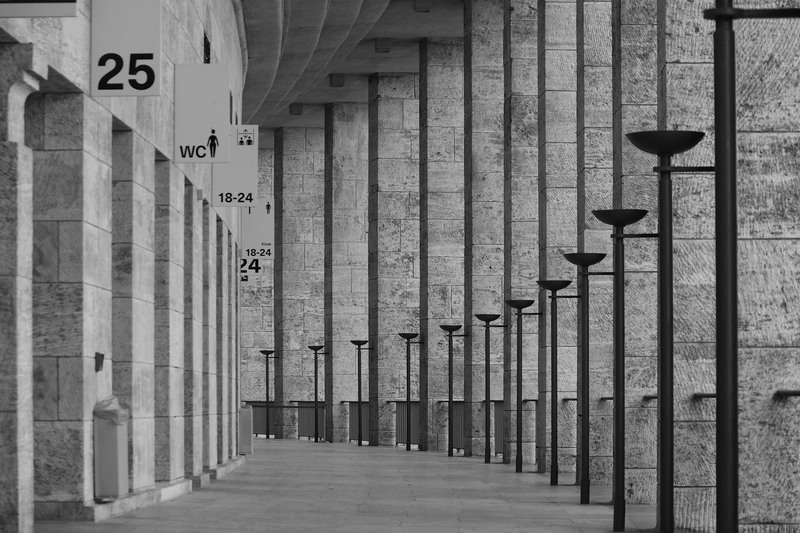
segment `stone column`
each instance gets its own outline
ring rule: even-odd
[[[29,120],[25,116],[25,101],[31,92],[38,90],[38,80],[32,75],[34,70],[44,75],[45,67],[34,67],[31,45],[20,45],[0,48],[0,68],[9,74],[0,85],[0,192],[2,203],[0,210],[0,224],[5,228],[0,240],[0,291],[4,296],[0,310],[0,359],[3,363],[0,374],[3,385],[0,395],[0,424],[3,428],[3,444],[0,448],[0,464],[4,464],[4,474],[0,479],[0,515],[6,519],[0,530],[4,532],[32,533],[34,508],[33,425],[33,379],[32,314],[33,170],[33,155],[25,138]]]
[[[336,442],[348,442],[348,407],[341,402],[355,401],[357,384],[356,364],[352,339],[366,339],[368,331],[368,257],[367,249],[368,209],[368,112],[366,104],[331,104],[326,106],[325,203],[325,344],[329,351],[325,372],[326,430],[329,440]],[[362,373],[362,394],[367,397],[367,381]]]
[[[263,364],[264,359],[259,350],[272,349],[277,345],[273,331],[273,320],[274,310],[273,287],[274,279],[273,258],[260,258],[261,272],[248,272],[248,282],[242,283],[241,296],[242,331],[241,344],[245,365],[242,376],[241,390],[243,401],[265,401],[265,370]],[[273,201],[273,185],[275,161],[274,138],[272,132],[262,130],[259,145],[259,202]],[[270,363],[270,396],[277,399],[275,384],[279,365],[273,359]],[[238,281],[239,256],[233,255],[234,269],[231,280],[235,285]],[[273,242],[273,257],[278,253],[277,244]],[[279,213],[277,205],[272,205],[273,212]],[[276,409],[273,422],[278,419],[278,413]],[[276,224],[280,217],[275,216]],[[275,353],[279,358],[283,354]]]
[[[228,362],[228,388],[227,392],[228,422],[227,436],[228,440],[228,458],[238,457],[238,449],[234,433],[237,429],[238,413],[238,398],[240,383],[240,362],[238,350],[238,334],[235,315],[239,315],[239,308],[236,304],[238,297],[238,289],[237,285],[238,279],[239,263],[234,254],[236,244],[232,233],[228,230],[227,235],[228,244],[225,256],[225,262],[228,273],[228,282],[226,287],[227,295],[227,322],[228,334],[226,341],[229,355]]]
[[[405,399],[405,345],[398,332],[419,332],[419,127],[418,76],[414,74],[398,75],[373,75],[369,81],[369,343],[373,350],[369,356],[370,444],[395,445],[395,404],[386,402]],[[412,363],[411,382],[411,400],[417,399],[418,375]],[[417,345],[412,347],[412,360],[417,361]]]
[[[542,0],[538,3],[543,16],[539,18],[539,172],[540,180],[539,279],[575,279],[575,268],[562,257],[564,252],[576,251],[577,245],[577,119],[576,90],[577,34],[575,1]],[[576,395],[576,300],[561,300],[558,305],[559,314],[558,343],[558,371],[559,405],[555,406],[558,413],[559,467],[562,472],[574,471],[576,415],[576,401],[560,401]],[[538,298],[541,328],[539,370],[539,396],[537,404],[537,461],[540,471],[549,470],[550,451],[551,391],[551,340],[550,293],[541,290]],[[559,294],[575,293],[575,283]]]
[[[184,284],[184,174],[168,161],[157,161],[155,169],[156,201],[155,244],[156,253],[155,262],[155,332],[155,440],[156,482],[171,482],[184,477]]]
[[[629,503],[656,503],[657,430],[657,401],[643,401],[643,395],[655,394],[657,387],[657,241],[653,239],[626,240],[626,286],[625,290],[626,324],[626,498]],[[657,177],[651,172],[657,160],[633,147],[623,134],[644,129],[656,129],[659,124],[657,112],[659,77],[656,3],[633,4],[619,10],[614,24],[618,24],[620,60],[617,64],[619,93],[615,106],[619,108],[615,135],[616,151],[622,159],[615,163],[618,170],[615,199],[617,207],[646,209],[651,212],[643,221],[625,230],[632,233],[657,231]]]
[[[234,244],[232,248],[232,279],[231,318],[233,335],[231,349],[232,355],[232,366],[233,386],[231,392],[231,398],[233,410],[231,438],[232,442],[232,457],[239,457],[239,408],[241,401],[241,376],[240,325],[240,284],[238,276],[239,268],[238,258],[240,251],[238,244]]]
[[[184,422],[185,476],[199,483],[203,468],[203,437],[202,431],[203,385],[202,316],[202,201],[198,199],[198,191],[189,180],[185,180],[184,193],[184,391]]]
[[[276,224],[276,327],[276,349],[281,356],[279,360],[281,388],[276,387],[276,399],[282,403],[313,400],[314,384],[314,361],[308,346],[324,341],[324,295],[323,281],[324,237],[324,137],[322,128],[291,127],[280,130],[276,135],[276,159],[281,161],[275,172],[276,211],[279,215],[280,225]],[[284,410],[284,437],[297,436],[297,410]],[[324,374],[320,360],[319,387],[320,400],[324,399]]]
[[[130,409],[131,421],[129,438],[131,453],[130,462],[131,491],[138,491],[154,487],[155,440],[154,401],[155,397],[154,342],[154,285],[155,263],[154,245],[155,203],[155,156],[153,147],[136,133],[129,131],[115,131],[113,137],[113,288],[114,298],[112,326],[114,357],[114,389],[123,407]]]
[[[471,326],[479,321],[473,315],[483,313],[504,313],[504,240],[505,236],[504,141],[504,84],[503,49],[504,7],[503,0],[469,0],[465,2],[464,81],[465,129],[464,133],[465,257],[465,276],[464,317],[465,331],[464,348],[465,456],[482,455],[484,451],[484,409],[490,408],[484,401],[485,380],[490,379],[492,398],[501,399],[503,388],[503,336],[500,330],[493,331],[491,348],[491,376],[485,376],[483,328]]]
[[[612,244],[608,226],[599,222],[592,214],[593,210],[611,208],[613,204],[614,146],[613,110],[614,92],[612,57],[612,2],[605,0],[592,0],[578,3],[578,116],[578,245],[581,252],[606,253],[608,257],[591,270],[610,272],[612,268]],[[613,396],[613,323],[612,319],[613,287],[612,277],[591,277],[589,283],[590,312],[589,317],[589,405],[590,421],[589,458],[591,483],[599,485],[611,485],[612,473],[613,402],[599,399]],[[578,384],[580,389],[580,366]]]
[[[420,347],[420,382],[423,422],[421,434],[427,436],[423,443],[433,450],[445,450],[447,445],[448,353],[447,338],[439,327],[443,324],[462,324],[464,319],[464,172],[463,148],[464,106],[463,68],[464,44],[462,40],[422,41],[420,52],[420,201],[421,228],[420,297],[421,335],[428,341]],[[454,341],[454,399],[463,398],[463,343],[459,340]]]
[[[797,152],[800,129],[798,110],[799,82],[793,74],[798,68],[797,25],[795,20],[737,22],[738,47],[737,59],[742,75],[738,91],[739,113],[739,196],[738,200],[739,236],[739,462],[739,519],[746,528],[759,533],[796,529],[800,523],[798,452],[800,448],[800,399],[795,397],[778,400],[773,396],[777,389],[800,390],[800,318],[795,311],[800,300],[800,227],[797,208],[800,194]],[[686,125],[709,124],[711,79],[707,48],[703,47],[702,74],[702,104],[686,97],[681,103],[686,106]],[[682,76],[675,68],[675,102],[695,72]],[[711,161],[710,142],[704,142],[704,148],[693,150],[690,161]],[[709,443],[707,436],[713,428],[693,428],[697,442]],[[709,294],[708,306],[713,299],[705,286],[701,292],[691,292],[699,305],[701,295]],[[697,453],[698,461],[715,455]],[[683,21],[689,14],[682,13],[674,18]],[[703,207],[698,211],[707,215],[712,212]],[[671,1],[669,13],[676,13]],[[686,250],[685,255],[693,258],[694,254]],[[691,189],[691,182],[681,189]]]
[[[506,146],[504,163],[505,185],[504,190],[505,212],[505,285],[504,292],[507,298],[537,298],[539,216],[538,137],[538,16],[536,0],[516,1],[506,0],[504,7],[504,93],[505,97],[504,138]],[[537,320],[533,317],[523,317],[523,403],[521,407],[523,419],[523,462],[535,462],[535,403],[526,400],[537,398],[538,346]],[[503,391],[505,412],[503,458],[504,463],[509,463],[516,454],[516,383],[517,365],[516,342],[516,313],[504,305],[503,320],[508,325],[504,337],[504,376]],[[525,312],[533,312],[535,305]]]
[[[112,313],[111,246],[111,116],[91,100],[79,94],[32,95],[26,109],[27,142],[35,151],[33,158],[33,280],[34,432],[33,445],[36,510],[37,518],[87,518],[93,501],[92,457],[93,435],[93,409],[97,401],[111,398],[112,364],[112,337],[108,320]],[[145,437],[143,425],[151,424],[149,434],[152,442],[152,391],[151,387],[149,400],[141,396],[142,404],[151,406],[137,411],[136,437]],[[108,360],[101,373],[94,372],[95,352],[103,353]],[[136,481],[145,486],[153,483],[141,469]],[[151,276],[149,336],[152,340],[152,280]],[[152,382],[152,344],[149,353],[149,376]],[[135,465],[143,467],[142,454],[137,453]],[[115,350],[121,360],[125,361],[125,352]]]
[[[216,263],[217,274],[216,297],[217,302],[216,315],[216,343],[217,391],[216,397],[217,419],[217,464],[225,464],[229,457],[229,431],[230,401],[229,378],[233,376],[230,371],[229,332],[229,276],[228,259],[230,244],[228,237],[229,232],[220,218],[216,219],[217,244]]]
[[[202,206],[203,241],[202,262],[203,266],[203,320],[202,340],[203,352],[203,466],[205,471],[213,470],[217,463],[217,369],[216,342],[217,318],[216,309],[217,301],[216,278],[217,256],[217,240],[216,215],[205,199]]]

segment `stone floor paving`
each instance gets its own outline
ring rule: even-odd
[[[95,524],[42,523],[36,525],[35,533],[208,533],[212,532],[347,533],[598,533],[611,531],[612,511],[610,506],[599,503],[585,506],[578,505],[578,492],[575,486],[550,487],[548,475],[531,473],[515,474],[512,465],[484,464],[480,458],[449,457],[437,452],[409,452],[399,449],[295,441],[258,439],[255,452],[243,467],[226,478],[179,499],[137,511],[126,516]],[[642,531],[653,527],[656,518],[652,506],[628,506],[628,531]],[[597,502],[609,501],[608,490],[596,489]]]

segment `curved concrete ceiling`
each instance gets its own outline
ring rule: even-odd
[[[309,108],[320,104],[338,102],[364,102],[367,98],[366,75],[383,72],[417,72],[419,68],[418,41],[424,38],[454,38],[463,35],[463,0],[242,0],[247,39],[248,67],[243,97],[243,114],[247,121],[270,129],[296,123],[299,107],[289,111],[292,104],[308,104]],[[338,84],[329,83],[329,74],[338,74]],[[312,116],[320,115],[315,109]]]

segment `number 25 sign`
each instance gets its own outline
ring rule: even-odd
[[[161,0],[92,0],[91,43],[91,96],[154,96],[160,94],[161,24]]]

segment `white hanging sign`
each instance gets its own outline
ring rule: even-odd
[[[274,212],[271,198],[259,201],[255,206],[241,209],[241,218],[240,222],[241,236],[240,281],[245,282],[254,281],[253,277],[261,272],[264,263],[271,262],[273,258],[274,228]]]
[[[226,163],[230,161],[234,142],[229,117],[229,102],[228,71],[226,65],[216,64],[185,64],[175,66],[175,86],[174,105],[175,109],[174,132],[174,161],[178,163]]]
[[[234,206],[242,207],[255,206],[258,199],[258,155],[259,145],[258,141],[259,129],[257,125],[239,125],[234,127],[235,134],[230,163],[215,165],[213,169],[213,199],[214,205],[223,207]]]
[[[48,17],[75,17],[77,13],[77,0],[46,0],[38,2],[10,0],[0,0],[0,18],[25,18]]]
[[[161,35],[161,0],[92,0],[91,38],[91,96],[156,96],[160,95]]]

